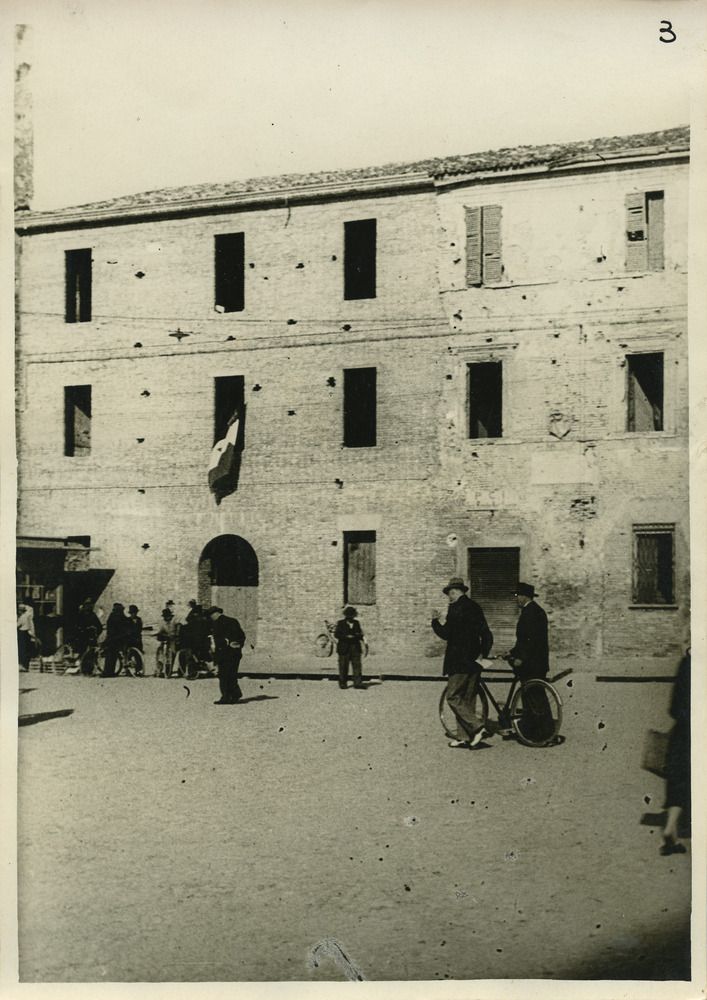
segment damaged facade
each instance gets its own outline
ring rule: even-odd
[[[139,604],[144,621],[155,621],[166,599],[216,601],[240,618],[250,641],[265,653],[309,653],[325,618],[334,618],[344,601],[357,605],[373,652],[419,656],[434,652],[428,618],[449,575],[464,575],[486,611],[499,651],[510,644],[517,612],[511,590],[519,578],[533,583],[550,618],[552,654],[603,662],[602,673],[636,658],[672,667],[687,638],[689,620],[687,287],[688,129],[625,138],[511,150],[378,168],[154,192],[74,209],[17,215],[21,250],[18,352],[19,586],[44,588],[58,613],[69,614],[88,592],[106,609],[115,600]],[[220,494],[209,488],[211,448],[231,435],[238,466]],[[58,547],[85,554],[56,570]],[[44,543],[51,580],[36,556]]]

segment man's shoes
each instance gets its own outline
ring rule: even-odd
[[[667,837],[664,842],[659,851],[660,856],[665,856],[678,853],[680,854],[686,853],[686,849],[684,845],[674,841],[673,837]]]
[[[478,730],[473,736],[469,744],[472,748],[476,746],[480,743],[484,736],[484,728]]]
[[[448,746],[452,748],[468,748],[470,745],[469,741],[466,741],[453,739],[448,741]]]
[[[233,703],[228,700],[223,698],[220,698],[213,703],[216,705],[220,705],[231,704]]]

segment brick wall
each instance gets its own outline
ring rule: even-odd
[[[20,352],[20,535],[91,535],[92,565],[116,570],[100,603],[138,603],[146,621],[155,621],[167,597],[183,603],[196,594],[199,556],[210,539],[228,532],[248,540],[259,560],[257,644],[263,650],[307,652],[325,617],[337,616],[342,600],[344,530],[377,531],[377,603],[360,611],[373,651],[419,655],[440,649],[429,636],[429,609],[444,602],[441,587],[453,572],[465,573],[468,547],[520,547],[521,577],[534,583],[549,614],[553,655],[622,660],[634,656],[674,657],[684,641],[689,601],[687,474],[687,357],[685,339],[685,176],[681,168],[667,167],[552,180],[501,183],[438,194],[414,194],[27,236],[23,241]],[[247,409],[245,448],[238,491],[216,506],[205,481],[213,434],[213,378],[243,374]],[[631,609],[632,523],[676,524],[676,609]],[[465,204],[503,204],[505,287],[466,289],[457,286],[455,263]],[[663,272],[628,278],[622,265],[623,193],[627,186],[666,191],[666,264]],[[665,432],[627,433],[625,354],[656,349],[665,354]],[[378,221],[378,286],[376,299],[345,302],[342,290],[343,221],[375,217]],[[466,365],[483,359],[503,362],[503,438],[470,440],[466,422]],[[342,448],[343,368],[376,366],[378,435],[376,448]],[[213,234],[245,231],[246,307],[242,313],[218,315],[213,306]],[[64,249],[93,247],[93,322],[64,324]],[[63,389],[77,384],[92,384],[92,451],[88,457],[63,456]],[[550,433],[559,413],[565,436]]]

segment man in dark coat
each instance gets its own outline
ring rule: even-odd
[[[242,655],[242,648],[245,642],[245,635],[237,619],[225,616],[221,607],[212,606],[206,611],[211,621],[211,634],[214,640],[214,662],[217,664],[221,697],[215,704],[234,704],[243,697],[238,681],[238,670]]]
[[[104,641],[105,661],[103,676],[110,677],[115,676],[115,668],[119,650],[126,645],[131,644],[132,638],[132,624],[126,615],[122,603],[116,602],[107,620]]]
[[[534,586],[520,581],[514,592],[521,610],[516,629],[516,644],[508,655],[508,660],[521,682],[534,678],[545,679],[549,669],[548,622],[546,611],[535,602]],[[532,689],[528,692],[526,706],[533,714],[536,720],[537,735],[541,736],[548,726],[552,726],[551,711],[545,691]]]
[[[432,621],[432,628],[439,637],[447,641],[443,671],[448,676],[447,689],[447,702],[458,720],[458,738],[450,741],[449,746],[456,747],[476,746],[483,736],[483,728],[474,709],[474,702],[482,669],[476,658],[488,656],[493,643],[493,637],[486,621],[481,607],[467,596],[468,588],[460,578],[453,578],[443,590],[450,601],[445,623],[441,623],[437,614]]]
[[[334,635],[337,641],[337,651],[339,662],[339,686],[343,689],[347,688],[349,663],[351,664],[353,676],[353,687],[359,689],[363,688],[361,661],[361,650],[364,637],[360,623],[357,619],[357,612],[355,608],[348,606],[343,610],[344,618],[338,621],[336,625]]]

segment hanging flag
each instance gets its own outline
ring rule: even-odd
[[[208,470],[208,483],[211,490],[217,497],[219,502],[222,497],[236,488],[240,462],[239,437],[240,419],[236,418],[230,426],[224,438],[217,442],[212,450]]]

